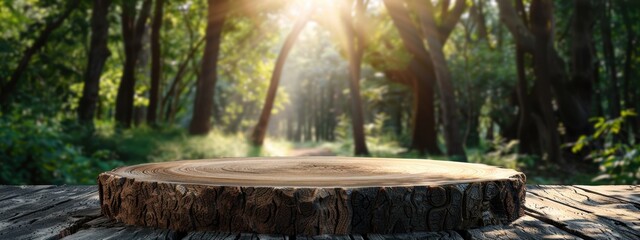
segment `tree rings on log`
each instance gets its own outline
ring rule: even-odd
[[[153,163],[124,167],[100,174],[98,178],[102,213],[108,217],[127,224],[171,229],[180,231],[207,230],[230,232],[250,232],[270,234],[307,235],[365,233],[378,233],[382,234],[426,231],[457,230],[510,222],[524,215],[525,185],[526,176],[519,172],[485,165],[431,160],[333,157],[285,157],[281,158],[234,158]]]

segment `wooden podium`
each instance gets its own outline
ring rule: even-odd
[[[179,231],[206,230],[229,232],[249,232],[271,234],[306,235],[368,233],[399,233],[464,229],[511,222],[524,214],[525,186],[526,176],[519,172],[485,165],[432,160],[334,157],[278,157],[274,158],[231,158],[153,163],[123,167],[99,175],[99,193],[103,215],[130,225],[167,228]]]

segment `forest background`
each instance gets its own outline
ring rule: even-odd
[[[634,110],[640,107],[639,54],[640,0],[583,0],[563,1],[541,0],[292,0],[1,0],[0,13],[0,184],[93,184],[98,173],[124,165],[172,160],[251,156],[288,156],[306,152],[352,156],[423,158],[484,163],[518,169],[527,173],[529,183],[558,184],[638,184],[640,177],[640,121]]]

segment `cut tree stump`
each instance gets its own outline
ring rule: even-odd
[[[226,232],[244,232],[266,234],[304,235],[368,233],[382,234],[427,231],[459,230],[514,221],[524,214],[525,186],[525,174],[512,170],[477,164],[429,160],[332,157],[288,157],[284,158],[235,158],[181,161],[144,164],[119,168],[99,175],[99,192],[102,212],[109,218],[131,225],[166,228],[178,231],[207,230]]]

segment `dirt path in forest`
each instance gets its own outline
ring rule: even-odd
[[[287,153],[287,156],[336,156],[336,154],[329,149],[325,147],[317,147],[315,148],[303,148],[293,149]]]

